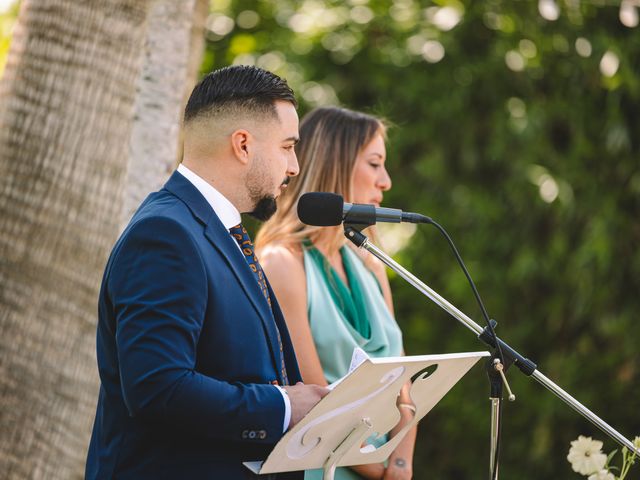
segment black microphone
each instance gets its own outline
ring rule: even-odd
[[[420,214],[407,212],[397,209],[378,207],[368,204],[357,204],[345,203],[341,195],[323,192],[310,192],[302,195],[299,200],[297,210],[298,216],[302,223],[315,226],[336,226],[345,223],[364,225],[373,225],[377,222],[383,222],[398,223],[402,222],[415,223],[432,223],[432,219]]]

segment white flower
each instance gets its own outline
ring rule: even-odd
[[[615,479],[614,475],[607,470],[603,469],[593,474],[588,477],[588,480],[615,480]]]
[[[594,440],[590,437],[585,437],[581,435],[578,439],[571,442],[571,447],[567,459],[571,464],[574,471],[583,475],[590,475],[603,470],[607,460],[607,457],[601,450],[603,442]],[[608,477],[593,477],[597,479],[605,479]]]

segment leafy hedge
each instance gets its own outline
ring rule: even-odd
[[[640,30],[622,24],[617,2],[560,2],[556,11],[551,1],[458,1],[416,2],[412,0],[292,1],[213,1],[203,72],[235,62],[253,62],[284,75],[300,95],[301,114],[318,104],[334,102],[383,115],[396,124],[390,133],[388,166],[395,185],[385,198],[386,205],[429,214],[446,227],[456,242],[504,339],[535,361],[544,373],[630,438],[640,433],[639,393],[640,233]],[[570,441],[583,433],[605,440],[606,452],[616,445],[536,382],[512,369],[508,376],[518,399],[505,407],[501,477],[524,479],[578,478],[565,459]],[[479,365],[430,414],[420,429],[415,461],[416,478],[487,478],[488,467],[489,408],[487,382]],[[408,354],[480,350],[484,348],[468,331],[400,279],[392,277],[395,302]],[[421,226],[395,258],[478,322],[483,322],[470,290],[446,244],[435,229]]]

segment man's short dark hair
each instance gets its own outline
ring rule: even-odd
[[[275,102],[279,100],[288,101],[297,107],[297,103],[293,92],[284,79],[270,72],[254,66],[236,65],[216,70],[206,75],[194,89],[185,108],[184,123],[201,116],[214,116],[219,113],[230,111],[242,111],[277,116]]]

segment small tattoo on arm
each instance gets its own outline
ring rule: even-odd
[[[400,468],[405,468],[406,466],[406,462],[404,459],[400,458],[396,458],[394,461],[395,466],[399,467]]]

